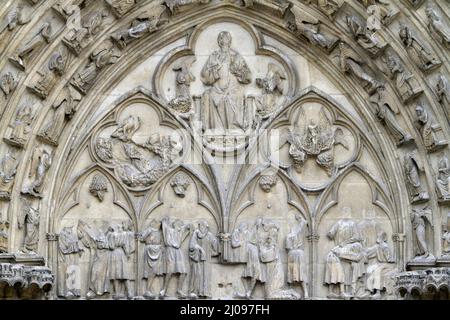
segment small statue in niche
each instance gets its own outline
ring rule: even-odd
[[[0,221],[0,253],[7,253],[8,251],[9,229],[9,225],[10,225],[8,221]]]
[[[136,4],[138,0],[106,0],[106,2],[111,8],[113,12],[116,16],[120,18],[121,17],[131,10]]]
[[[419,96],[423,91],[418,82],[411,73],[405,70],[405,69],[399,58],[392,53],[387,53],[383,58],[383,60],[386,64],[390,78],[395,80],[395,85],[404,103],[407,103]]]
[[[420,174],[423,170],[414,151],[409,153],[405,154],[404,159],[404,169],[406,177],[406,184],[410,197],[411,203],[418,203],[425,202],[429,200],[429,195],[427,191],[423,188],[420,176]]]
[[[413,140],[412,136],[402,128],[396,119],[394,112],[389,104],[385,98],[385,87],[378,89],[375,99],[371,100],[375,108],[375,114],[378,119],[383,125],[390,134],[395,140],[398,147],[403,144]]]
[[[413,60],[422,71],[430,71],[439,66],[443,63],[428,49],[414,36],[409,28],[405,24],[400,28],[399,35],[408,53]]]
[[[267,193],[270,193],[275,185],[277,184],[278,180],[278,175],[275,173],[264,173],[263,175],[262,173],[259,182],[259,184],[262,190]]]
[[[80,268],[78,265],[78,256],[81,256],[83,250],[80,246],[79,240],[72,227],[64,227],[59,234],[58,239],[58,247],[59,251],[58,260],[58,296],[65,297],[66,299],[70,299],[81,296],[80,279],[81,275],[80,272]]]
[[[40,214],[38,209],[33,208],[30,202],[24,201],[23,207],[21,213],[21,215],[18,220],[18,229],[24,229],[24,238],[21,252],[25,253],[36,254],[38,244],[39,240],[39,234]]]
[[[31,101],[26,101],[20,108],[17,113],[14,121],[12,125],[13,130],[12,131],[9,138],[6,142],[10,142],[13,145],[22,148],[25,144],[27,142],[28,136],[31,131],[31,126],[35,117],[35,115],[33,111],[33,107]]]
[[[0,77],[0,87],[4,94],[6,98],[14,91],[17,86],[18,82],[15,78],[12,72],[7,72]]]
[[[10,60],[20,68],[20,69],[25,70],[26,66],[26,61],[30,56],[32,54],[37,50],[44,45],[49,43],[50,41],[52,31],[52,27],[50,23],[47,22],[42,25],[38,31],[25,45],[18,49]]]
[[[81,95],[69,85],[64,87],[64,88],[52,106],[54,111],[52,116],[50,120],[46,123],[40,131],[38,137],[42,140],[54,146],[57,146],[59,138],[61,135],[68,120],[72,119],[76,111],[76,107],[81,99]]]
[[[379,39],[375,33],[370,31],[364,23],[359,20],[356,16],[347,16],[346,19],[347,25],[354,38],[362,48],[366,50],[371,56],[375,57],[382,53],[382,51],[387,47],[387,43]]]
[[[31,16],[29,16],[25,17],[24,12],[24,7],[22,3],[19,3],[9,11],[5,20],[0,28],[0,35],[6,29],[10,31],[12,31],[18,27],[26,24],[30,22],[31,18]]]
[[[433,227],[432,214],[431,209],[426,208],[420,209],[413,209],[410,216],[413,230],[414,256],[415,254],[414,261],[429,260],[433,260],[435,259],[430,250],[427,240],[427,225],[428,223],[432,229]]]
[[[436,93],[438,97],[440,103],[444,105],[450,106],[450,87],[447,79],[443,74],[439,74],[436,85]]]
[[[350,146],[346,140],[342,128],[333,125],[325,112],[324,107],[320,110],[318,124],[312,121],[308,122],[304,109],[301,107],[298,117],[302,127],[297,127],[289,131],[288,141],[290,145],[289,153],[294,163],[295,170],[300,173],[307,159],[308,155],[316,157],[317,164],[326,170],[328,176],[332,176],[337,170],[334,161],[334,149],[336,145],[342,145],[345,149],[349,150]]]
[[[190,272],[189,289],[189,297],[193,299],[199,298],[211,298],[211,257],[218,255],[218,239],[210,232],[208,224],[205,220],[199,222],[198,227],[192,234],[189,244]]]
[[[147,279],[147,288],[144,294],[144,298],[152,299],[156,297],[152,290],[152,285],[156,277],[164,276],[165,270],[164,271],[163,243],[163,239],[161,227],[161,222],[156,220],[152,220],[149,227],[139,234],[139,240],[145,243],[144,252],[144,266],[143,279]]]
[[[420,127],[420,131],[423,141],[425,148],[430,152],[436,151],[438,149],[446,146],[448,144],[444,141],[440,141],[437,135],[437,130],[439,126],[433,123],[431,118],[428,112],[423,104],[419,104],[416,108],[416,112],[417,122]]]
[[[426,9],[426,13],[428,20],[428,27],[431,33],[435,34],[440,40],[445,47],[450,48],[450,27],[444,22],[442,18],[432,6],[430,3],[429,3]]]
[[[388,25],[392,20],[399,12],[390,1],[386,0],[359,0],[359,1],[364,7],[368,9],[368,13],[379,15],[381,19],[381,21],[384,25]],[[373,12],[372,13],[371,7],[373,8]]]
[[[186,298],[186,294],[182,290],[183,285],[187,274],[187,268],[185,258],[182,251],[181,246],[184,241],[191,232],[192,225],[184,224],[181,220],[177,219],[174,221],[166,216],[161,220],[162,226],[163,238],[165,249],[165,275],[163,284],[163,288],[160,293],[160,297],[166,297],[170,279],[175,275],[178,275],[178,280],[176,292],[178,298]]]
[[[195,81],[195,77],[190,70],[197,59],[194,57],[188,57],[183,59],[172,68],[176,73],[176,84],[175,91],[176,97],[169,102],[169,106],[175,111],[182,114],[186,114],[192,112],[192,100],[190,92],[190,87],[191,83]]]
[[[340,49],[339,60],[341,71],[345,73],[352,74],[361,81],[361,83],[370,95],[374,94],[377,90],[379,88],[384,84],[377,80],[371,75],[366,71],[364,70],[363,66],[365,62],[355,51],[344,42],[340,42],[339,47]]]
[[[121,121],[118,127],[111,135],[112,138],[116,138],[124,142],[130,142],[134,134],[138,131],[141,126],[141,121],[139,117],[137,116],[131,115],[122,121]]]
[[[29,172],[29,176],[32,180],[31,184],[27,187],[22,190],[22,194],[30,195],[34,197],[41,198],[42,196],[42,188],[44,183],[45,177],[52,163],[52,157],[51,153],[44,148],[35,147],[33,154],[31,164]]]
[[[112,38],[118,45],[123,50],[127,45],[149,33],[156,31],[161,23],[161,17],[165,10],[166,10],[165,6],[159,4],[154,7],[143,13],[141,15],[134,19],[129,28],[121,30],[112,36]]]
[[[257,86],[262,89],[262,95],[255,98],[256,106],[256,112],[258,116],[262,119],[266,119],[275,111],[278,106],[277,101],[278,96],[282,96],[284,92],[283,82],[286,78],[285,73],[277,65],[273,63],[268,63],[268,71],[265,78],[257,78],[256,81]]]
[[[104,196],[107,191],[108,193],[108,181],[106,177],[104,175],[100,174],[96,174],[92,179],[92,180],[89,186],[89,192],[101,202],[104,200]]]
[[[182,173],[178,173],[171,181],[170,184],[174,191],[176,195],[182,198],[184,198],[186,194],[187,189],[191,183],[189,177],[185,174],[181,172]]]
[[[440,201],[450,201],[450,162],[448,158],[444,153],[438,161],[438,173],[436,181],[436,188],[438,196]]]
[[[449,260],[450,258],[450,213],[447,213],[444,226],[443,225],[442,242],[442,254],[441,258],[444,259]]]
[[[121,288],[123,286],[127,297],[129,298],[133,297],[130,283],[133,278],[132,271],[127,263],[130,256],[135,250],[135,237],[134,232],[132,232],[132,221],[128,221],[123,223],[123,226],[117,225],[109,227],[106,233],[106,239],[110,253],[107,271],[107,278],[112,282],[113,292],[113,299],[121,299],[126,297]]]
[[[5,155],[0,161],[0,200],[10,200],[11,196],[11,191],[13,187],[15,177],[17,172],[17,168],[19,163],[14,152],[8,151]]]
[[[320,21],[307,13],[298,7],[294,6],[291,10],[295,17],[295,23],[289,23],[287,27],[299,37],[302,36],[309,40],[313,44],[318,46],[324,49],[329,52],[337,45],[339,39],[332,35],[324,32]]]
[[[66,45],[73,50],[76,54],[80,54],[83,49],[85,48],[94,37],[101,32],[104,20],[109,14],[105,11],[101,10],[102,11],[96,11],[88,15],[81,23],[81,27],[71,29],[68,34],[63,40]]]
[[[41,78],[31,87],[28,88],[32,91],[40,97],[40,98],[45,99],[49,95],[50,91],[54,86],[58,78],[62,76],[65,71],[68,58],[68,53],[66,48],[61,47],[58,51],[54,53],[49,60],[45,71],[41,72],[37,72]]]
[[[286,237],[286,243],[285,247],[288,252],[287,265],[287,284],[300,284],[303,292],[303,298],[308,298],[308,277],[307,264],[308,264],[306,255],[304,251],[304,245],[305,235],[307,231],[307,222],[300,214],[296,213],[295,216],[297,223]]]
[[[210,55],[201,72],[201,79],[204,85],[211,87],[204,92],[201,99],[202,109],[202,125],[205,130],[210,129],[224,130],[233,129],[241,129],[245,131],[243,98],[243,94],[240,90],[242,86],[251,83],[251,72],[244,58],[236,51],[231,49],[232,41],[232,35],[227,31],[221,31],[218,36],[217,41],[220,49],[215,51]]]
[[[85,66],[83,70],[75,74],[70,83],[82,93],[85,94],[92,86],[101,70],[103,70],[106,66],[111,65],[116,63],[121,56],[112,45],[109,47],[105,47],[95,51],[90,55],[90,62]]]

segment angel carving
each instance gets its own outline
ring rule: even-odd
[[[335,171],[334,156],[334,146],[339,144],[348,150],[349,145],[345,138],[343,130],[338,127],[333,125],[322,107],[319,113],[319,122],[317,123],[312,120],[308,121],[304,110],[300,108],[297,124],[293,130],[289,128],[288,139],[290,146],[289,153],[293,160],[295,170],[300,173],[305,162],[306,162],[308,155],[316,157],[317,164],[325,169],[328,175],[332,176]]]
[[[431,253],[426,237],[427,232],[427,224],[432,228],[434,227],[433,222],[431,209],[427,207],[421,209],[413,209],[410,216],[412,225],[414,231],[413,235],[414,239],[414,248],[415,260],[420,259],[434,259],[434,257]]]

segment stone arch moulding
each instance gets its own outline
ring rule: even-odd
[[[172,1],[89,1],[21,1],[9,3],[0,15],[0,135],[0,252],[0,261],[6,262],[0,271],[0,282],[5,285],[4,298],[23,297],[61,299],[175,296],[195,298],[234,299],[254,297],[273,299],[393,299],[397,297],[446,298],[449,285],[438,282],[450,272],[449,199],[450,164],[448,157],[450,92],[448,56],[450,27],[449,6],[438,1],[374,1],[379,17],[362,1],[323,2],[319,1],[242,1],[238,0]],[[10,272],[19,272],[22,286],[19,297],[6,278]],[[262,268],[271,276],[248,288],[247,279],[263,280],[250,271]],[[163,274],[182,273],[180,284],[162,281]],[[339,268],[356,276],[356,283],[347,283],[339,277]],[[125,272],[102,272],[110,264],[119,263]],[[270,134],[281,128],[279,148]],[[200,265],[194,256],[203,252],[206,258]],[[76,226],[68,221],[73,220],[89,217]],[[357,259],[358,268],[348,263],[352,258]]]

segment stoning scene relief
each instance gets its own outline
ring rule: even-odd
[[[0,288],[1,299],[136,300],[170,299],[379,300],[412,299],[449,299],[450,281],[450,164],[448,157],[450,92],[449,77],[450,6],[443,1],[427,0],[422,1],[190,0],[101,0],[22,0],[9,4],[0,15],[0,135]]]

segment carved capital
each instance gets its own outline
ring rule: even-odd
[[[47,241],[58,241],[59,235],[55,233],[46,233],[46,237]]]
[[[320,238],[320,235],[316,233],[312,233],[307,236],[307,240],[310,242],[318,242]]]
[[[393,241],[396,242],[405,242],[406,236],[406,234],[402,233],[394,233],[392,236]]]

